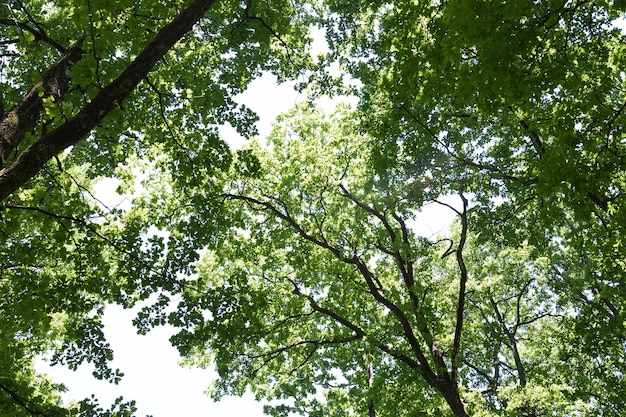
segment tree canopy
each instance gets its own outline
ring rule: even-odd
[[[180,330],[171,340],[190,364],[217,368],[219,375],[211,393],[215,398],[251,389],[259,399],[271,400],[269,415],[348,416],[617,416],[626,408],[623,375],[626,370],[626,204],[623,193],[626,180],[626,38],[613,22],[623,17],[626,6],[618,1],[522,1],[494,3],[473,0],[372,2],[362,5],[339,0],[218,3],[210,0],[71,1],[8,0],[0,9],[0,416],[133,415],[132,398],[104,407],[92,399],[64,405],[60,386],[33,369],[34,359],[42,355],[74,369],[86,361],[95,364],[95,377],[116,382],[124,373],[108,366],[113,354],[102,331],[101,318],[106,304],[135,305],[138,301],[153,300],[134,320],[140,333],[167,322]],[[256,115],[233,98],[266,70],[297,84],[311,99],[278,119],[269,138],[256,138]],[[435,205],[455,218],[448,231],[429,237],[416,232],[426,205]],[[105,179],[115,179],[128,203],[110,208],[98,199],[98,185]],[[327,112],[314,104],[317,96],[345,94],[358,96],[358,105]],[[250,141],[243,149],[231,150],[217,128],[228,123]],[[311,57],[311,30],[317,26],[325,35],[329,52]]]

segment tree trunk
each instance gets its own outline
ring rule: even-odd
[[[439,390],[443,395],[445,399],[453,413],[457,417],[469,417],[469,414],[463,402],[460,397],[459,393],[458,388],[455,382],[450,381],[439,386]]]
[[[14,106],[8,113],[2,115],[0,122],[0,168],[7,159],[11,151],[16,148],[24,138],[26,133],[31,131],[40,123],[44,113],[44,98],[52,97],[56,100],[60,99],[68,92],[70,80],[68,74],[69,70],[83,57],[82,39],[65,52],[61,60],[57,63],[43,75],[40,81],[35,84],[19,103]]]
[[[367,370],[368,374],[368,389],[370,396],[370,398],[368,402],[368,413],[369,417],[376,417],[377,415],[374,400],[375,399],[371,398],[374,378],[374,374],[373,365],[371,361],[367,364],[368,368]]]
[[[27,149],[11,164],[0,171],[0,201],[4,200],[40,171],[46,162],[65,149],[77,143],[84,138],[115,108],[123,101],[148,74],[156,64],[204,15],[217,0],[193,0],[173,21],[161,29],[155,37],[115,80],[103,89],[75,116],[54,130],[45,135]]]

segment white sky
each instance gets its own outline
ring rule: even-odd
[[[138,335],[131,322],[138,309],[124,310],[119,306],[108,306],[104,318],[106,336],[115,354],[111,366],[122,370],[125,374],[118,386],[97,380],[91,374],[94,366],[82,365],[76,373],[64,367],[56,366],[47,371],[55,382],[62,382],[69,388],[65,399],[78,401],[94,393],[106,409],[118,396],[123,396],[126,401],[135,400],[138,408],[137,416],[151,415],[155,417],[186,416],[195,416],[230,417],[235,416],[258,417],[263,416],[261,404],[255,402],[252,396],[241,398],[228,398],[215,404],[204,392],[212,379],[217,376],[210,370],[183,368],[176,365],[180,358],[176,350],[169,344],[168,339],[173,333],[173,329],[166,327],[159,327],[144,336]]]

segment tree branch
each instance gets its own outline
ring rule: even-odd
[[[302,238],[332,253],[341,261],[347,264],[355,265],[375,300],[390,311],[402,328],[403,336],[408,344],[416,360],[393,350],[387,345],[380,343],[373,344],[378,348],[419,371],[426,382],[441,393],[457,416],[468,417],[467,411],[460,398],[457,382],[451,379],[443,357],[437,349],[432,336],[426,325],[425,319],[420,325],[422,335],[432,347],[431,356],[436,366],[436,373],[432,368],[416,335],[409,320],[400,307],[383,295],[376,278],[362,259],[355,255],[348,257],[344,255],[340,249],[310,234],[290,215],[284,202],[274,197],[265,197],[275,201],[282,209],[269,202],[252,197],[233,194],[224,194],[223,197],[246,202],[252,205],[263,207],[288,224]],[[336,313],[317,304],[314,299],[308,298],[313,308],[319,307],[319,311],[337,320],[343,318]],[[345,325],[352,326],[351,330],[363,332],[363,330],[346,320]],[[376,216],[377,211],[365,204],[362,209],[369,210],[372,215]],[[363,203],[356,199],[355,204],[363,204]],[[294,285],[295,291],[299,291],[298,287]]]
[[[291,280],[290,281],[294,287],[294,292],[299,295],[302,295],[306,297],[313,310],[323,314],[333,319],[344,326],[347,327],[355,333],[355,340],[358,339],[366,338],[367,334],[364,330],[336,312],[320,305],[313,297],[304,294],[300,291],[295,282]],[[420,364],[408,356],[392,349],[387,345],[375,342],[372,338],[367,341],[382,351],[399,360],[414,369],[420,369]]]
[[[26,133],[32,131],[40,123],[44,113],[44,99],[51,96],[58,102],[69,90],[70,79],[68,75],[69,70],[81,59],[84,54],[82,47],[82,38],[75,44],[69,48],[59,62],[47,71],[40,80],[30,90],[19,103],[3,116],[0,122],[0,166],[5,162],[10,152],[17,147],[24,138]]]
[[[45,135],[22,153],[15,162],[0,171],[0,202],[21,187],[24,183],[37,174],[48,160],[68,147],[77,143],[83,139],[114,109],[123,101],[148,74],[161,59],[204,15],[217,0],[194,0],[175,17],[173,21],[161,29],[155,37],[138,55],[115,80],[104,88],[75,116],[51,132]]]
[[[393,303],[381,293],[377,283],[378,281],[358,256],[348,257],[344,256],[340,250],[323,240],[321,240],[310,234],[297,222],[289,215],[284,204],[278,199],[278,203],[282,205],[285,212],[281,211],[271,203],[251,197],[232,194],[225,194],[224,197],[242,201],[263,207],[269,210],[295,230],[302,238],[322,248],[326,249],[343,262],[347,264],[355,265],[365,280],[371,295],[380,303],[391,311],[401,324],[407,340],[418,360],[419,368],[424,376],[433,386],[437,386],[438,381],[427,360],[407,318],[398,306]],[[329,315],[334,318],[331,314],[337,314],[328,310]],[[389,348],[386,352],[390,352]]]
[[[384,214],[364,203],[358,199],[341,184],[339,187],[342,191],[344,195],[356,205],[367,213],[377,218],[383,225],[391,241],[393,246],[398,238],[397,234]],[[393,257],[399,268],[405,284],[408,288],[410,295],[414,293],[412,291],[414,284],[414,278],[412,272],[412,261],[404,259],[399,249],[390,250],[380,245],[381,250]],[[408,232],[404,223],[400,217],[394,213],[393,217],[401,225],[402,241],[409,248]],[[418,305],[414,301],[416,309]]]
[[[0,383],[0,391],[4,392],[12,399],[14,403],[20,407],[32,416],[35,417],[37,416],[42,417],[46,417],[49,415],[44,412],[36,410],[29,405],[27,400],[22,398],[15,392],[4,385],[4,384]]]
[[[302,228],[302,226],[292,218],[283,202],[275,198],[272,198],[283,208],[284,212],[280,210],[271,203],[251,197],[228,193],[221,196],[223,197],[246,202],[250,204],[260,206],[270,211],[279,218],[286,222],[291,227],[304,239],[320,247],[328,250],[332,253],[339,259],[344,262],[349,263],[351,258],[346,257],[341,251],[324,240],[319,239],[312,235]]]
[[[460,277],[456,317],[456,326],[454,335],[453,348],[451,357],[452,379],[457,384],[458,374],[458,359],[460,351],[461,336],[463,327],[465,305],[466,287],[468,276],[467,268],[464,261],[463,254],[463,250],[467,239],[468,225],[467,213],[468,201],[461,190],[460,194],[463,204],[463,208],[460,214],[461,220],[461,233],[456,251],[456,258],[460,273]]]
[[[66,48],[56,41],[48,36],[43,30],[31,27],[28,23],[12,19],[0,18],[0,24],[8,26],[12,26],[16,27],[21,30],[25,30],[33,35],[36,41],[42,41],[48,44],[60,52],[65,53]]]
[[[510,344],[507,344],[510,348],[512,352],[515,363],[515,367],[517,371],[517,376],[521,386],[524,387],[527,383],[526,375],[526,371],[523,365],[517,346],[517,342],[515,338],[515,331],[511,331],[506,325],[504,315],[500,311],[498,307],[496,302],[491,298],[490,300],[498,321],[502,329]]]
[[[537,179],[532,179],[525,180],[517,176],[509,174],[496,166],[473,161],[462,156],[453,151],[446,143],[441,140],[435,132],[404,105],[399,107],[404,110],[412,120],[425,130],[430,135],[434,142],[438,143],[448,155],[461,164],[465,166],[476,168],[488,172],[492,173],[504,180],[519,182],[525,185],[531,185],[537,183]],[[460,115],[453,115],[458,117]]]

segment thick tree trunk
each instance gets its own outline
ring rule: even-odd
[[[43,75],[40,81],[35,84],[19,103],[14,106],[8,113],[4,114],[0,121],[0,168],[6,160],[11,151],[16,148],[28,132],[32,131],[41,121],[44,113],[44,98],[52,97],[56,100],[60,99],[68,92],[70,80],[68,74],[69,70],[81,59],[84,54],[82,47],[82,39],[65,52],[61,60]]]
[[[77,143],[88,135],[91,130],[95,127],[134,90],[137,85],[144,79],[157,63],[204,15],[217,0],[193,0],[171,23],[161,29],[155,37],[112,83],[102,89],[94,99],[90,102],[75,116],[54,130],[45,135],[27,149],[10,165],[0,171],[0,202],[20,188],[23,184],[38,173],[46,162],[65,149]]]
[[[458,389],[455,383],[449,383],[439,388],[450,408],[456,417],[469,417],[469,414],[463,402],[460,397]]]

